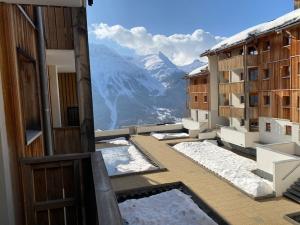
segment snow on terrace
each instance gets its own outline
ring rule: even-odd
[[[123,218],[131,225],[201,225],[218,225],[213,220],[194,203],[190,196],[187,195],[176,189],[165,192],[159,194],[144,198],[138,199],[131,199],[119,204],[120,211]]]
[[[282,28],[290,25],[294,23],[300,22],[300,9],[297,9],[276,19],[272,21],[263,23],[247,29],[222,41],[216,45],[212,47],[209,51],[211,52],[221,50],[238,44],[242,43],[252,36],[257,36],[270,32],[275,31]]]
[[[220,176],[227,180],[248,194],[254,197],[260,197],[273,194],[272,183],[264,179],[257,176],[250,171],[257,169],[256,162],[252,160],[245,158],[234,153],[224,149],[208,141],[202,142],[192,142],[180,143],[174,146],[173,148],[194,160],[208,169],[214,172]]]
[[[140,172],[156,169],[156,167],[147,160],[144,156],[135,146],[131,145],[126,145],[128,146],[108,147],[110,148],[97,149],[97,151],[101,151],[109,176],[118,175],[127,173]]]
[[[190,136],[186,133],[157,133],[153,132],[152,134],[151,132],[151,136],[152,136],[157,139],[160,140],[166,140],[170,139],[185,138]]]

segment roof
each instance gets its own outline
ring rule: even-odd
[[[205,72],[208,72],[208,64],[206,64],[202,66],[197,68],[188,74],[187,77],[191,77],[199,75],[201,75],[202,72],[204,76],[204,72],[206,74]]]
[[[210,49],[203,53],[201,56],[205,56],[212,53],[216,53],[217,52],[237,45],[242,44],[248,40],[248,39],[266,34],[272,32],[280,30],[292,25],[299,23],[300,23],[300,9],[297,9],[278,18],[269,22],[266,22],[247,29],[224,40],[214,46]]]

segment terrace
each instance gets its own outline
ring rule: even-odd
[[[287,214],[292,213],[298,210],[299,206],[295,203],[283,198],[269,199],[256,201],[245,194],[238,189],[234,187],[229,183],[195,162],[172,149],[169,144],[175,144],[181,142],[191,141],[191,139],[180,139],[176,140],[160,141],[148,135],[136,135],[131,138],[132,142],[137,145],[162,164],[167,170],[153,173],[139,174],[135,174],[119,177],[111,177],[113,189],[117,194],[119,202],[121,196],[127,196],[123,193],[135,193],[137,189],[144,192],[147,190],[152,193],[153,188],[166,184],[180,182],[196,195],[203,202],[228,224],[287,224],[287,222],[283,217]]]

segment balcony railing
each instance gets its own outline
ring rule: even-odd
[[[244,57],[243,55],[239,55],[226,59],[220,60],[218,64],[219,70],[220,71],[227,71],[236,69],[240,69],[244,68]],[[258,66],[258,55],[247,55],[247,66],[253,67]]]
[[[249,115],[250,119],[257,119],[258,117],[258,107],[250,107],[249,110]]]
[[[231,93],[240,94],[244,93],[244,81],[239,81],[241,82],[227,83],[220,83],[219,86],[219,93],[222,94],[227,94]]]
[[[219,116],[226,117],[232,117],[242,119],[246,118],[245,117],[245,115],[244,108],[239,108],[231,106],[219,106]]]
[[[188,90],[190,91],[188,92],[208,92],[208,84],[199,84],[197,85],[190,85]]]

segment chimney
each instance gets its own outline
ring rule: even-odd
[[[294,8],[295,10],[300,8],[300,0],[294,0]]]

